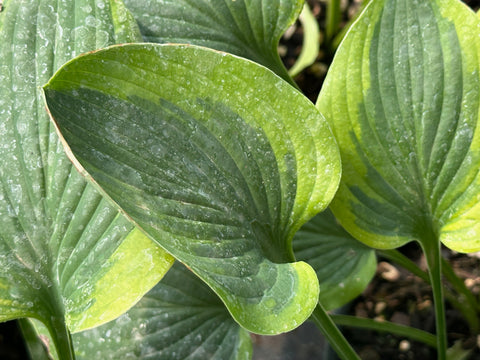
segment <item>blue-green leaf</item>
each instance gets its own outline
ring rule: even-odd
[[[454,250],[467,252],[480,250],[480,133],[478,129],[480,92],[480,22],[476,14],[458,0],[372,0],[350,31],[339,49],[317,103],[318,107],[331,124],[341,150],[343,163],[343,178],[338,194],[332,205],[333,211],[348,231],[365,243],[380,248],[394,248],[414,239],[423,242],[440,241]]]
[[[269,68],[288,81],[293,83],[284,66],[278,54],[277,48],[281,37],[288,27],[293,24],[302,10],[303,0],[165,0],[146,0],[142,1],[132,0],[125,0],[127,7],[131,10],[138,22],[145,40],[150,42],[165,43],[185,43],[203,46],[241,56],[257,62]]]
[[[316,216],[302,227],[295,235],[293,242],[293,246],[296,258],[306,262],[315,269],[320,285],[320,302],[328,311],[341,307],[362,293],[375,274],[377,263],[374,250],[355,239],[341,227],[329,209]]]
[[[49,109],[79,168],[84,168],[112,199],[150,236],[207,282],[225,303],[233,316],[242,326],[253,332],[271,334],[291,330],[309,317],[318,300],[318,281],[312,268],[303,262],[294,262],[291,239],[301,225],[327,206],[336,191],[340,174],[340,163],[336,144],[323,117],[305,97],[264,67],[236,56],[193,46],[143,44],[114,47],[80,57],[64,66],[44,89]]]
[[[117,319],[102,326],[74,334],[73,339],[77,359],[126,360],[131,359],[186,359],[249,360],[252,355],[252,345],[249,334],[234,321],[220,299],[199,279],[193,273],[177,262],[160,282],[131,309]],[[49,333],[38,323],[33,323],[36,333],[46,341]],[[50,353],[53,358],[58,359],[56,353]]]
[[[0,276],[0,321],[23,317],[32,317],[42,320],[53,332],[54,341],[66,345],[60,351],[64,357],[68,358],[68,336],[65,321],[70,331],[91,327],[115,318],[132,306],[141,296],[155,285],[172,263],[173,259],[140,232],[89,184],[72,166],[66,155],[46,112],[41,88],[59,66],[79,53],[134,38],[135,22],[118,19],[128,12],[118,1],[113,11],[108,1],[7,0],[3,2],[3,10],[0,14]]]

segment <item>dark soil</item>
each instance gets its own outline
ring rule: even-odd
[[[25,360],[29,358],[26,351],[24,341],[20,330],[18,326],[16,321],[7,321],[9,322],[0,323],[0,360]]]
[[[421,329],[435,334],[435,320],[432,297],[431,288],[427,283],[400,267],[394,265],[379,258],[376,276],[361,296],[352,303],[349,311],[351,315],[389,321]],[[352,342],[363,360],[387,359],[394,360],[436,359],[436,352],[430,347],[422,343],[411,341],[403,337],[381,334],[372,331],[344,329],[344,334]],[[458,341],[463,349],[469,349],[473,352],[467,358],[473,360],[480,359],[480,335],[471,332],[468,324],[462,314],[446,301],[446,311],[449,346],[453,346]],[[458,275],[462,278],[469,289],[478,299],[480,284],[480,259],[472,255],[458,254],[444,249],[444,257],[449,260]],[[412,243],[402,249],[417,265],[426,270],[425,260],[418,246]]]

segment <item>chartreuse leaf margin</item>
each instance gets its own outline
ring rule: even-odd
[[[323,117],[305,97],[264,67],[239,57],[195,46],[181,45],[135,44],[113,47],[79,57],[63,66],[44,88],[47,104],[74,162],[84,171],[153,239],[179,260],[187,265],[217,293],[237,322],[249,331],[264,334],[282,333],[296,327],[309,317],[318,301],[318,282],[314,270],[304,262],[295,262],[291,245],[292,237],[302,224],[327,206],[336,191],[340,175],[340,163],[337,145]]]
[[[41,88],[59,66],[79,53],[115,43],[138,39],[139,30],[120,2],[84,0],[75,1],[5,0],[0,15],[0,187],[0,321],[29,317],[41,320],[50,330],[59,352],[64,360],[73,356],[69,332],[96,326],[115,318],[126,311],[157,283],[173,262],[172,258],[137,229],[106,200],[74,169],[67,157],[46,112]]]
[[[284,66],[278,54],[278,45],[281,37],[290,25],[294,24],[302,9],[304,0],[166,0],[162,1],[156,0],[125,0],[125,4],[135,17],[145,41],[159,43],[175,43],[199,45],[241,56],[254,61],[267,67],[292,84],[296,86]]]
[[[480,133],[477,128],[479,116],[480,86],[479,61],[480,53],[480,22],[471,10],[457,0],[422,1],[412,0],[377,0],[370,4],[344,40],[336,56],[317,103],[318,107],[331,124],[342,154],[343,176],[339,191],[332,204],[333,211],[348,231],[365,243],[378,248],[395,248],[413,239],[425,242],[429,236],[439,240],[452,249],[464,252],[480,250]]]
[[[471,252],[480,250],[480,133],[478,129],[480,93],[480,21],[474,12],[458,0],[379,0],[370,2],[347,34],[339,48],[317,102],[317,107],[330,122],[341,151],[343,170],[341,185],[331,207],[335,215],[352,235],[370,246],[385,249],[398,247],[412,240],[418,240],[425,254],[431,279],[435,310],[439,359],[445,359],[447,343],[445,314],[441,277],[441,243],[456,251]]]
[[[234,321],[222,302],[208,286],[184,266],[177,261],[163,279],[134,306],[126,313],[115,320],[96,328],[73,334],[75,353],[78,360],[100,359],[104,360],[129,359],[163,359],[168,358],[189,359],[250,360],[252,355],[252,343],[249,333]],[[28,348],[39,358],[49,347],[45,346],[38,349],[39,333],[45,345],[50,337],[45,329],[39,322],[31,322],[22,326],[23,332],[30,327],[34,334]],[[50,351],[49,355],[54,359],[58,359],[57,355]]]

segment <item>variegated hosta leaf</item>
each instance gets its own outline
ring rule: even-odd
[[[241,56],[257,62],[267,67],[288,81],[292,82],[279,57],[277,49],[281,37],[288,27],[294,23],[301,11],[304,0],[152,0],[125,0],[126,6],[131,10],[139,24],[140,28],[145,40],[149,42],[191,44],[203,46]]]
[[[117,319],[102,326],[74,334],[73,339],[77,359],[127,360],[154,359],[188,359],[247,360],[251,358],[252,346],[249,334],[234,321],[221,301],[209,288],[190,271],[177,262],[162,280],[131,309]],[[36,329],[45,343],[48,333],[38,323],[34,323]],[[51,354],[57,360],[56,354]]]
[[[323,117],[305,97],[264,67],[242,58],[196,46],[141,44],[118,46],[77,58],[62,68],[45,88],[46,99],[51,113],[76,160],[129,216],[168,251],[191,268],[221,297],[236,320],[249,331],[270,334],[288,331],[309,317],[318,300],[318,281],[312,268],[303,262],[294,262],[291,239],[300,226],[327,205],[336,191],[340,174],[340,163],[336,144]]]
[[[0,14],[0,270],[0,321],[21,317],[34,317],[46,323],[54,332],[55,341],[62,336],[58,331],[65,330],[65,320],[69,329],[74,331],[103,323],[122,314],[158,281],[173,261],[136,228],[78,174],[66,156],[45,110],[41,88],[60,65],[80,52],[135,38],[135,26],[119,1],[112,8],[109,1],[95,0],[64,1],[50,0],[8,0],[3,2],[3,10]]]
[[[479,117],[480,83],[479,61],[480,53],[480,22],[473,12],[458,0],[380,0],[371,2],[344,40],[337,54],[317,104],[332,126],[341,149],[343,164],[343,179],[332,208],[347,230],[366,243],[379,248],[395,248],[415,238],[423,242],[433,238],[458,251],[470,252],[480,250],[480,132],[477,127]]]
[[[302,227],[295,235],[293,245],[295,255],[298,260],[305,261],[315,269],[320,285],[320,294],[319,301],[328,311],[341,307],[359,295],[367,286],[375,274],[377,262],[374,250],[355,239],[340,226],[331,211],[328,209],[316,216]]]

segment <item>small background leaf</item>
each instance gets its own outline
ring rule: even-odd
[[[225,303],[236,320],[250,331],[269,334],[287,331],[297,326],[310,315],[318,300],[318,283],[314,271],[306,263],[294,262],[290,241],[300,226],[328,205],[337,188],[340,165],[336,144],[322,116],[305,97],[265,68],[242,58],[194,46],[143,44],[117,46],[78,58],[65,66],[44,88],[49,108],[76,159],[102,187],[147,233],[209,284]]]
[[[302,11],[299,17],[303,30],[303,41],[301,53],[293,66],[288,71],[289,75],[293,77],[297,75],[303,70],[314,63],[318,55],[320,46],[320,33],[317,19],[315,17],[311,11],[307,3],[305,3]]]
[[[125,3],[135,16],[145,40],[150,42],[165,43],[193,44],[207,47],[241,56],[250,59],[267,67],[288,81],[294,84],[287,72],[278,54],[277,48],[281,37],[288,27],[293,24],[302,10],[303,0],[194,0],[169,0],[165,1],[155,0],[138,1],[134,0],[126,0]]]
[[[295,235],[293,242],[293,247],[297,260],[305,261],[315,269],[320,283],[320,302],[329,311],[340,307],[352,300],[362,292],[370,282],[375,273],[377,264],[375,251],[361,243],[346,232],[338,223],[329,208],[316,216],[302,227]]]
[[[0,15],[0,155],[0,303],[0,321],[29,316],[40,319],[53,331],[55,341],[62,336],[66,321],[70,330],[74,331],[100,324],[118,316],[130,307],[146,292],[154,286],[171,265],[173,259],[141,233],[89,184],[83,178],[72,166],[65,153],[45,110],[41,87],[62,63],[79,53],[131,38],[121,37],[113,25],[119,21],[114,17],[127,11],[119,2],[114,16],[108,1],[59,1],[6,0]],[[118,284],[122,281],[129,281],[128,292]]]

